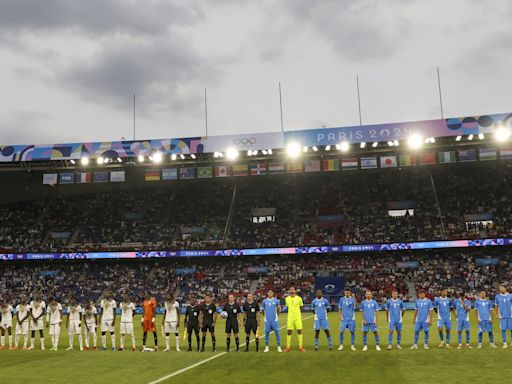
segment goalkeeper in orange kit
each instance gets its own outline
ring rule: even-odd
[[[156,330],[155,321],[157,302],[152,296],[151,292],[149,290],[143,303],[143,316],[142,320],[143,336],[143,343],[142,350],[144,350],[146,347],[147,332],[152,332],[154,337],[155,351],[158,351],[158,338]]]

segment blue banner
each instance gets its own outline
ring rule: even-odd
[[[498,265],[499,261],[499,259],[495,258],[477,258],[476,261],[476,265],[482,266],[497,265]]]
[[[344,277],[339,276],[337,277],[316,277],[315,282],[315,290],[322,289],[323,294],[329,296],[341,296],[343,293],[345,284]]]

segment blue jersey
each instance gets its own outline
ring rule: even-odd
[[[436,297],[433,304],[437,309],[438,314],[438,318],[444,320],[450,320],[451,318],[452,301],[450,298],[446,297],[445,298],[441,297]]]
[[[393,323],[402,323],[402,312],[404,309],[404,303],[399,299],[388,299],[386,304],[386,308],[388,312],[388,322]]]
[[[458,322],[459,321],[469,321],[469,311],[468,311],[464,308],[463,304],[469,309],[471,308],[471,304],[470,300],[465,299],[463,300],[457,299],[453,301],[453,305],[455,309]]]
[[[363,319],[368,323],[375,323],[376,319],[376,311],[378,311],[378,305],[376,301],[372,299],[370,300],[366,299],[362,301],[360,305],[360,309],[363,313]]]
[[[498,309],[499,316],[500,320],[502,318],[511,318],[512,316],[512,294],[509,293],[503,294],[500,293],[495,296],[495,304]]]
[[[492,301],[488,299],[477,299],[474,305],[474,307],[477,311],[479,321],[490,321],[491,319]]]
[[[431,300],[427,298],[423,298],[425,299],[417,299],[416,302],[416,308],[417,312],[416,323],[423,323],[431,321],[430,316],[430,311],[434,308]]]
[[[327,299],[325,298],[315,298],[312,302],[312,307],[315,314],[315,319],[322,320],[326,319],[327,317],[327,312],[329,307],[329,303]]]
[[[339,305],[339,309],[341,309],[342,315],[343,320],[346,321],[351,320],[355,320],[355,312],[356,302],[354,298],[350,297],[348,298],[344,296],[344,297],[340,298]]]
[[[262,308],[264,311],[266,321],[278,321],[277,307],[281,304],[277,298],[273,298],[271,299],[267,298],[262,301]]]

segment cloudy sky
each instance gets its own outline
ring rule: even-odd
[[[512,111],[512,27],[512,2],[508,0],[219,0],[0,0],[0,143],[48,143],[109,140],[132,137],[134,92],[137,100],[137,138],[159,138],[204,135],[204,88],[208,89],[209,134],[280,131],[278,81],[282,83],[285,130],[358,124],[355,76],[360,78],[363,124],[439,118],[436,66],[441,68],[445,116],[474,115]]]

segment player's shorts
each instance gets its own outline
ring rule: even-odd
[[[250,334],[252,331],[255,335],[256,334],[258,326],[258,323],[256,319],[247,319],[244,326],[245,328],[245,332],[246,334]]]
[[[61,329],[61,328],[60,324],[50,324],[49,330],[49,334],[52,335],[60,335]]]
[[[239,324],[237,320],[228,320],[226,321],[225,332],[227,333],[229,333],[234,332],[232,333],[238,334],[239,332]]]
[[[187,333],[190,334],[194,331],[195,332],[199,332],[199,323],[197,322],[188,322],[187,325]]]
[[[470,322],[467,320],[457,320],[457,331],[460,332],[464,330],[466,331],[470,331]]]
[[[43,318],[38,318],[40,319],[36,320],[37,321],[31,320],[31,323],[30,328],[32,331],[43,330],[44,330],[44,325]]]
[[[423,331],[427,332],[430,330],[430,326],[428,322],[416,322],[414,328],[415,326],[415,332]]]
[[[301,318],[288,318],[287,323],[287,329],[289,330],[293,330],[293,329],[297,330],[301,330],[303,329],[302,320]]]
[[[215,332],[214,331],[215,326],[214,323],[203,323],[201,330],[202,332],[206,332],[209,331],[211,333]]]
[[[492,332],[492,322],[488,320],[483,320],[478,322],[478,328],[479,332]]]
[[[268,333],[272,332],[273,330],[276,334],[280,333],[280,326],[278,321],[266,321],[265,324],[265,332]]]
[[[176,321],[165,321],[164,324],[164,333],[167,334],[174,333],[174,334],[178,333],[178,322]]]
[[[27,335],[29,332],[29,322],[27,321],[23,321],[21,324],[21,326],[18,322],[16,325],[16,335]]]
[[[4,322],[3,320],[0,324],[0,328],[4,329],[5,330],[12,327],[12,320],[10,321],[6,321]]]
[[[356,324],[355,320],[342,320],[340,326],[340,331],[342,331],[342,332],[347,329],[351,332],[355,332],[356,328]]]
[[[120,334],[133,334],[134,332],[133,322],[121,322],[120,325]]]
[[[394,331],[401,332],[402,330],[403,325],[402,322],[390,322],[388,323],[389,331]]]
[[[369,331],[373,332],[377,332],[378,330],[378,328],[376,324],[374,323],[367,323],[362,325],[362,332],[365,333],[369,332]]]
[[[78,321],[71,321],[69,322],[68,333],[70,335],[81,335],[81,322],[77,320]]]
[[[318,330],[322,329],[325,330],[329,330],[330,328],[329,322],[328,319],[318,319],[314,320],[314,330]]]
[[[113,326],[113,320],[102,320],[101,323],[101,332],[108,332],[112,333],[115,332],[115,326]]]
[[[96,333],[96,327],[97,327],[96,323],[86,323],[85,328],[85,333],[87,334],[91,334]]]
[[[142,327],[144,332],[155,332],[156,330],[155,324],[151,319],[149,320],[144,319],[142,323]]]
[[[512,330],[512,318],[503,318],[501,319],[500,320],[500,326],[502,331],[505,330]]]
[[[438,328],[443,328],[443,327],[447,330],[451,330],[452,326],[452,322],[453,321],[449,320],[438,319],[437,324]]]

